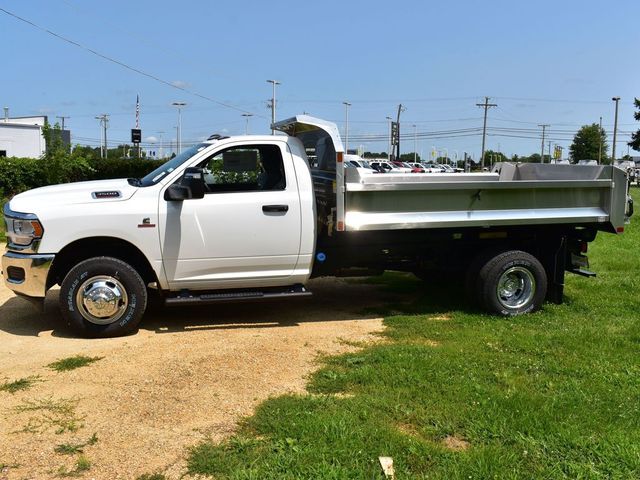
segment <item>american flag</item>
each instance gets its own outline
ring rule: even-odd
[[[139,94],[137,95],[136,106],[136,127],[134,128],[138,129],[140,128],[139,125],[139,115],[140,111],[139,98]]]

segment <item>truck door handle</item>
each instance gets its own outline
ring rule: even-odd
[[[262,211],[266,213],[268,213],[287,212],[289,207],[287,206],[289,205],[263,205],[262,207]]]

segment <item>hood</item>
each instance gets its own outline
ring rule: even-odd
[[[126,179],[117,179],[115,180],[102,180],[55,185],[33,189],[17,195],[10,200],[10,208],[15,212],[32,213],[44,205],[50,207],[92,203],[117,202],[130,199],[139,188],[129,184]]]

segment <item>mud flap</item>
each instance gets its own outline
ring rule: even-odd
[[[548,277],[547,301],[557,304],[561,304],[563,300],[564,285],[565,277],[565,271],[568,252],[567,245],[567,237],[564,236],[560,238],[559,245],[555,249],[550,244],[550,249],[553,253],[548,256],[548,261],[545,265]]]

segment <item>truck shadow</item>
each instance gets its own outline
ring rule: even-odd
[[[330,322],[377,318],[392,314],[424,314],[443,313],[462,308],[470,308],[461,302],[462,295],[445,284],[427,286],[409,274],[392,274],[381,277],[354,279],[321,278],[310,281],[309,288],[313,293],[312,297],[289,300],[258,301],[249,303],[224,303],[202,306],[150,308],[142,319],[140,329],[159,333],[182,332],[223,329],[259,329],[294,326],[311,322]],[[28,301],[18,297],[11,297],[0,306],[0,330],[12,335],[25,336],[38,336],[44,332],[51,331],[53,336],[65,338],[77,336],[64,322],[58,309],[58,290],[48,292],[43,312]]]

